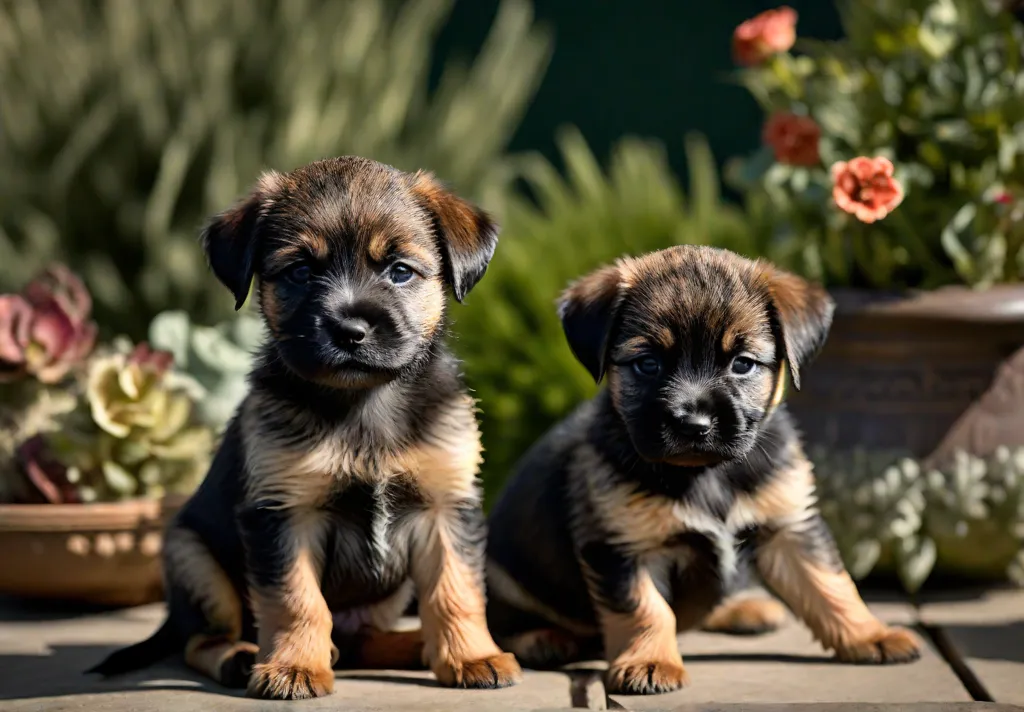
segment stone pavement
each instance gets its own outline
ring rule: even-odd
[[[100,712],[144,712],[162,710],[217,712],[288,709],[358,712],[399,709],[434,711],[606,709],[781,712],[787,710],[949,712],[975,710],[1024,710],[1024,591],[999,591],[973,595],[928,596],[919,608],[899,599],[873,599],[872,608],[887,622],[916,626],[929,644],[921,660],[911,665],[884,667],[843,665],[831,661],[802,626],[792,621],[777,633],[749,638],[697,633],[684,634],[679,641],[693,684],[681,692],[645,697],[606,695],[601,680],[601,664],[579,665],[565,672],[528,672],[522,685],[499,691],[464,691],[439,688],[427,672],[339,672],[334,695],[323,699],[294,703],[256,701],[206,682],[173,661],[117,680],[101,681],[80,673],[115,647],[142,639],[154,629],[164,614],[160,605],[110,612],[63,612],[0,600],[0,711],[81,710]]]

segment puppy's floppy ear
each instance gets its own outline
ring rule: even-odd
[[[600,382],[606,368],[612,328],[625,291],[620,266],[614,265],[601,268],[570,285],[563,293],[558,302],[558,311],[567,340],[574,355],[589,371],[596,382]]]
[[[428,172],[421,171],[412,176],[412,192],[416,200],[430,215],[443,260],[446,280],[451,287],[455,297],[460,303],[484,274],[496,248],[499,228],[486,212],[455,195],[443,186]]]
[[[835,305],[833,300],[824,288],[762,261],[761,266],[780,332],[794,387],[800,388],[799,369],[808,364],[816,357],[826,340],[832,321]]]
[[[278,186],[280,175],[272,171],[263,175],[249,196],[226,211],[212,218],[202,231],[201,241],[213,273],[232,293],[236,299],[235,310],[240,309],[246,300],[254,274],[257,256],[257,225],[270,200],[270,195]]]

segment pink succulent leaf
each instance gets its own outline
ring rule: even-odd
[[[24,349],[29,340],[29,332],[32,314],[32,307],[21,295],[7,294],[0,296],[0,364],[14,365],[23,363],[25,358]]]
[[[59,263],[51,265],[25,288],[24,293],[32,304],[42,303],[54,299],[66,313],[73,323],[77,325],[87,320],[91,312],[92,306],[91,296],[81,279],[64,265]]]
[[[30,337],[31,342],[43,348],[47,357],[51,359],[62,357],[76,337],[75,325],[68,314],[61,307],[57,301],[51,299],[35,306]]]
[[[48,503],[56,504],[65,503],[77,503],[81,501],[76,489],[67,479],[67,468],[62,464],[49,452],[44,439],[40,436],[34,436],[21,444],[17,451],[17,458],[22,470],[38,496]]]

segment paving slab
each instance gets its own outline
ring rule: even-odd
[[[995,701],[1024,705],[1024,589],[1004,589],[951,594],[932,593],[923,595],[920,613],[922,623],[935,627],[949,642],[952,649]]]
[[[439,686],[428,671],[338,671],[334,694],[321,699],[301,702],[270,702],[246,699],[241,691],[226,690],[172,661],[109,681],[82,674],[116,647],[146,638],[161,622],[164,612],[162,604],[91,615],[42,615],[0,608],[0,710],[94,710],[106,712],[141,712],[173,709],[182,711],[221,712],[291,709],[372,712],[379,710],[412,709],[425,712],[453,712],[497,709],[519,710],[570,707],[570,680],[562,673],[529,671],[521,685],[501,690],[453,690]]]
[[[741,637],[698,632],[680,635],[680,648],[691,679],[690,687],[680,691],[656,696],[611,696],[612,700],[626,708],[638,710],[686,709],[684,705],[698,705],[695,709],[719,709],[711,705],[727,703],[764,703],[783,704],[787,709],[796,703],[858,703],[857,709],[866,709],[869,703],[896,703],[901,710],[909,703],[932,702],[970,702],[972,698],[949,666],[927,642],[920,660],[906,665],[876,666],[842,664],[834,661],[813,639],[806,628],[791,618],[781,630],[763,636]],[[915,622],[915,610],[908,602],[869,603],[871,609],[886,623],[906,625]]]

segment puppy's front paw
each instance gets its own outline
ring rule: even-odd
[[[512,653],[501,653],[488,657],[471,661],[445,661],[435,667],[434,671],[440,683],[446,686],[470,689],[495,689],[507,687],[517,684],[522,678],[522,670]]]
[[[776,600],[765,598],[751,598],[732,601],[727,601],[714,610],[702,624],[704,630],[736,635],[756,635],[774,631],[783,625],[787,616],[785,607]]]
[[[253,666],[247,692],[249,696],[267,699],[280,699],[285,700],[306,699],[326,696],[333,691],[334,678],[333,671],[328,667],[320,669],[282,665],[271,663],[264,663]]]
[[[911,662],[920,658],[921,644],[918,638],[909,630],[902,628],[883,628],[880,632],[865,640],[838,648],[835,655],[839,661],[863,664],[890,664]]]
[[[608,692],[622,694],[657,694],[674,691],[689,684],[689,677],[681,662],[669,661],[652,661],[644,662],[614,663],[608,670],[606,681]]]

